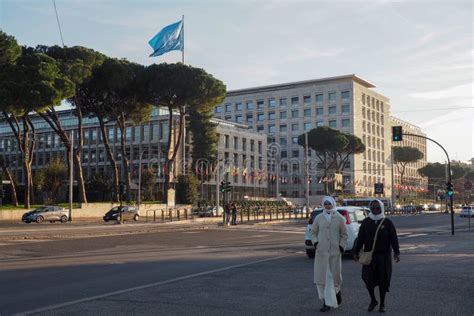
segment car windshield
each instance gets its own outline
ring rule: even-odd
[[[43,212],[47,210],[47,208],[43,207],[41,207],[36,209],[30,212],[34,213]]]

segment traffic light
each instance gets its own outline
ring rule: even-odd
[[[453,186],[451,182],[447,182],[446,185],[446,193],[448,197],[452,197],[454,194],[454,190]]]
[[[232,190],[231,183],[229,182],[228,181],[225,185],[225,192],[228,192]]]
[[[393,126],[392,129],[392,141],[402,141],[403,139],[402,134],[403,136],[402,126]]]
[[[221,193],[225,192],[225,185],[224,181],[221,181],[220,183],[219,192],[221,192]]]

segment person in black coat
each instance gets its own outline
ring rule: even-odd
[[[362,278],[370,295],[371,301],[368,307],[368,311],[372,311],[378,304],[375,295],[375,286],[379,287],[380,300],[379,311],[385,313],[385,298],[386,292],[389,292],[392,270],[392,259],[391,254],[393,249],[395,262],[400,262],[400,255],[398,239],[395,227],[392,221],[384,216],[384,204],[379,200],[372,200],[369,205],[371,211],[368,218],[364,219],[360,227],[354,251],[354,260],[359,261],[359,253],[364,246],[364,251],[370,251],[372,248],[376,231],[379,224],[383,221],[380,227],[374,249],[370,265],[363,265],[362,270]]]
[[[237,216],[237,209],[235,203],[232,203],[231,208],[231,225],[238,225],[236,224]]]

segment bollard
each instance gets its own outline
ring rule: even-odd
[[[154,212],[154,220],[152,221],[156,222],[156,210],[152,211]]]
[[[178,209],[177,212],[177,218],[179,222],[180,220],[180,209]]]
[[[188,220],[188,209],[185,209],[185,219]]]
[[[240,222],[243,223],[243,210],[241,209],[239,213],[240,213]]]
[[[169,217],[171,222],[173,222],[172,211],[170,208],[169,213]]]
[[[161,217],[163,223],[164,221],[164,210],[161,210]]]
[[[247,221],[250,222],[250,206],[247,210]]]
[[[270,221],[272,221],[272,210],[274,209],[270,208]]]
[[[266,220],[266,208],[265,206],[263,213],[263,222],[267,221]]]

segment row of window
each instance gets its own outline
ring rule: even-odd
[[[263,113],[258,113],[255,115],[256,121],[274,120],[278,118],[281,120],[286,119],[290,116],[292,118],[301,118],[299,113],[302,113],[303,117],[311,117],[313,113],[312,114],[312,109],[305,109],[302,111],[295,109],[288,113],[286,110],[277,112],[273,111],[268,112],[267,114]],[[340,114],[337,110],[337,106],[330,106],[327,111],[327,115],[350,114],[350,104],[345,104],[341,106]],[[236,114],[233,120],[238,123],[250,123],[254,122],[254,113],[247,113],[246,115]],[[324,108],[316,108],[314,112],[315,116],[325,116]],[[232,120],[232,116],[225,116],[224,119],[229,121]]]
[[[372,122],[377,122],[375,123],[384,125],[384,115],[382,114],[377,113],[374,111],[371,112],[370,110],[365,111],[365,108],[362,108],[362,115],[363,119],[366,119],[371,121]]]
[[[268,124],[266,131],[265,126],[261,125],[256,126],[257,132],[268,133],[276,133],[278,129],[279,133],[284,133],[288,132],[288,125],[286,124],[274,125],[276,124]],[[310,122],[303,122],[303,130],[308,131],[316,127],[324,126],[326,125],[334,129],[338,128],[338,120],[328,120],[327,124],[323,121],[319,121],[314,124]],[[350,119],[341,119],[339,127],[346,128],[350,128]],[[294,123],[290,125],[291,131],[300,131],[300,123]]]
[[[260,109],[269,108],[273,108],[277,106],[277,99],[273,98],[266,99],[266,104],[264,99],[262,99],[255,101],[246,101],[245,104],[242,102],[230,103],[226,103],[224,106],[220,105],[215,108],[215,113],[221,113],[225,108],[225,112],[232,112],[233,110],[237,112],[245,109],[249,110]],[[342,91],[340,94],[340,98],[342,102],[350,102],[350,91]],[[324,93],[317,93],[314,97],[315,104],[322,105],[324,101]],[[337,92],[329,92],[327,96],[328,103],[335,103],[337,100]],[[309,94],[302,97],[303,104],[310,104],[313,102],[312,95]],[[300,96],[294,96],[289,99],[291,105],[300,105]],[[279,106],[288,106],[288,98],[284,97],[285,98],[279,98],[278,101]]]
[[[364,135],[362,137],[362,141],[367,147],[371,147],[381,150],[379,149],[384,150],[384,141],[383,139],[379,139],[377,138]]]
[[[385,153],[383,152],[367,149],[363,154],[363,158],[366,160],[371,160],[383,163],[384,161],[385,163]]]
[[[362,94],[362,104],[370,107],[370,106],[378,111],[384,112],[384,105],[383,101],[379,101],[379,100],[372,97],[363,93]]]
[[[233,149],[237,150],[241,149],[243,151],[247,151],[247,143],[248,143],[246,138],[241,138],[234,136],[233,138],[232,136]],[[231,147],[230,141],[231,137],[228,135],[224,135],[224,146],[226,149]],[[250,148],[250,152],[255,152],[255,140],[251,139],[249,143],[250,143],[249,150]],[[263,149],[262,146],[262,142],[258,140],[257,144],[258,148],[258,153],[262,154]]]

